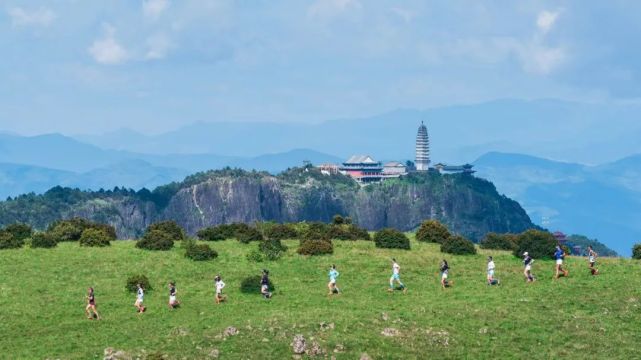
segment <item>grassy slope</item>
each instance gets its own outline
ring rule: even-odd
[[[484,284],[485,253],[470,257],[448,256],[456,286],[446,291],[440,290],[436,273],[441,256],[436,245],[414,243],[411,251],[376,250],[370,242],[335,242],[335,256],[307,258],[295,254],[296,242],[287,242],[291,249],[286,257],[274,263],[249,263],[244,256],[253,246],[227,241],[213,244],[221,256],[213,262],[197,263],[184,258],[180,247],[168,252],[149,252],[135,249],[132,242],[117,242],[107,249],[79,248],[77,244],[66,243],[53,250],[20,249],[0,251],[0,335],[0,358],[99,358],[107,346],[136,353],[142,350],[167,354],[172,358],[203,358],[213,348],[219,349],[223,359],[250,358],[291,358],[290,342],[296,333],[312,337],[331,352],[337,343],[345,346],[345,352],[335,354],[338,359],[355,359],[364,351],[374,358],[525,358],[546,359],[555,356],[575,358],[630,358],[639,345],[641,263],[625,259],[601,259],[601,276],[589,277],[584,258],[569,258],[570,278],[551,281],[552,261],[537,261],[534,270],[540,281],[527,286],[522,280],[520,260],[506,253],[494,253],[503,286],[490,288]],[[262,267],[270,268],[277,290],[272,301],[264,301],[259,296],[240,293],[238,286],[243,277],[259,273]],[[134,296],[123,291],[126,276],[139,272],[147,273],[155,289],[146,295],[147,313],[137,317],[133,306]],[[389,259],[394,255],[402,266],[402,278],[409,288],[407,295],[385,292],[390,272]],[[89,321],[83,316],[85,288],[95,286],[98,305],[105,319],[101,322]],[[345,294],[331,298],[326,297],[326,273],[331,263],[336,263],[341,274],[339,283]],[[219,271],[227,284],[228,303],[218,306],[213,303],[212,278]],[[176,279],[183,307],[172,313],[166,307],[166,281]],[[224,340],[219,336],[228,325],[237,327],[241,334]],[[442,336],[427,333],[427,329],[448,331],[449,346],[441,345]],[[389,338],[379,335],[386,326],[400,330],[400,337]],[[320,331],[318,324],[323,321],[336,323],[335,330]],[[389,313],[389,320],[382,321],[382,312]]]

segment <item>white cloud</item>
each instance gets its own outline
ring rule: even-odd
[[[45,27],[50,25],[56,18],[56,14],[51,10],[47,8],[43,7],[35,10],[29,11],[22,8],[17,7],[13,7],[7,11],[11,18],[12,26],[16,27],[25,26],[41,26]]]
[[[553,12],[545,10],[539,13],[536,22],[538,29],[545,34],[549,32],[554,26],[560,13],[559,11]]]
[[[144,16],[151,19],[155,19],[159,18],[162,14],[169,6],[169,0],[143,0],[143,4],[142,4]]]
[[[360,9],[361,5],[360,1],[356,0],[317,0],[308,8],[308,13],[311,17],[324,18],[331,18],[339,15],[351,9]]]
[[[101,63],[99,64],[113,65],[121,63],[127,60],[128,54],[126,50],[115,38],[115,30],[111,25],[107,24],[104,27],[104,36],[100,39],[95,40],[88,50],[96,62]]]
[[[167,36],[160,34],[152,36],[147,39],[147,47],[148,49],[145,58],[149,60],[155,60],[164,58],[166,56],[172,45],[170,40]]]

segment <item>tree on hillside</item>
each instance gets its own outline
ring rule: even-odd
[[[521,257],[524,252],[528,252],[531,257],[536,258],[547,258],[551,257],[554,251],[555,247],[558,243],[555,237],[550,232],[531,229],[518,235],[517,241],[517,245],[513,253],[516,257]]]

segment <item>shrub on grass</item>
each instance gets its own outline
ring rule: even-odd
[[[334,225],[341,225],[345,223],[345,221],[344,217],[338,214],[337,214],[333,216],[332,223]]]
[[[135,275],[129,276],[126,282],[126,290],[129,292],[133,292],[133,293],[137,292],[137,284],[141,284],[144,290],[147,291],[153,290],[151,284],[149,280],[145,275],[141,274],[137,274]]]
[[[264,236],[268,239],[276,240],[295,239],[298,237],[298,233],[295,227],[290,224],[271,224],[265,227]]]
[[[640,244],[636,244],[633,246],[632,253],[632,258],[641,260],[641,242]]]
[[[347,230],[351,235],[354,240],[364,240],[368,241],[372,239],[371,238],[370,234],[367,230],[356,225],[352,225],[351,223],[347,225]]]
[[[169,250],[173,247],[174,243],[173,236],[161,230],[152,230],[145,233],[142,238],[137,241],[136,247],[143,249],[150,250],[162,250],[164,251]]]
[[[438,221],[436,220],[427,220],[422,223],[419,229],[416,234],[416,238],[418,241],[436,243],[443,244],[451,235],[447,227]]]
[[[147,228],[146,232],[157,231],[161,231],[169,235],[173,241],[179,241],[185,239],[185,233],[182,227],[179,226],[175,221],[171,220],[166,220],[168,221],[163,221],[152,224]]]
[[[260,241],[264,240],[264,238],[262,234],[257,228],[252,227],[248,227],[238,231],[236,235],[237,240],[241,242],[246,244],[251,242],[254,241]]]
[[[117,240],[117,236],[115,227],[111,225],[102,223],[92,223],[88,228],[99,230],[103,232],[109,239],[110,240]]]
[[[447,253],[457,255],[473,255],[477,253],[477,251],[473,243],[469,240],[461,236],[456,235],[450,237],[441,244],[441,253]]]
[[[330,240],[329,233],[329,226],[326,224],[318,222],[307,223],[302,235],[302,240]]]
[[[379,231],[375,234],[374,239],[375,244],[377,248],[400,249],[410,249],[410,242],[408,237],[404,233],[392,228],[387,228]]]
[[[516,256],[521,257],[526,250],[532,258],[549,258],[553,253],[558,240],[549,232],[531,229],[519,234],[517,238],[517,245],[512,253]]]
[[[21,248],[24,244],[25,241],[22,239],[18,239],[14,238],[12,234],[5,230],[0,230],[0,249],[8,249]]]
[[[227,236],[226,232],[219,226],[214,226],[212,227],[207,227],[202,229],[197,232],[197,236],[200,240],[209,241],[221,241],[234,236]]]
[[[110,244],[111,237],[103,230],[95,228],[89,228],[84,230],[79,241],[80,246],[95,247],[102,247],[109,246]]]
[[[31,248],[52,248],[57,246],[56,240],[48,233],[43,232],[39,232],[32,235],[31,240]]]
[[[480,246],[482,249],[503,250],[514,251],[517,245],[517,235],[513,234],[506,234],[488,233],[482,241],[481,240]]]
[[[301,240],[297,252],[302,255],[308,255],[312,256],[329,254],[333,254],[333,244],[331,240]]]
[[[21,223],[16,223],[5,226],[4,230],[10,233],[15,239],[24,240],[31,237],[33,233],[32,227],[29,225]]]
[[[260,275],[251,276],[246,278],[241,281],[240,289],[242,293],[251,294],[260,294],[261,288],[261,281],[262,277]],[[272,293],[275,289],[275,286],[270,277],[269,282],[269,288]]]
[[[287,249],[287,247],[282,244],[280,240],[272,239],[267,239],[260,242],[258,246],[259,251],[263,254],[266,259],[272,261],[278,260]]]
[[[214,250],[207,244],[194,244],[187,247],[185,253],[185,257],[189,258],[195,261],[204,261],[214,259],[218,256],[218,253]]]
[[[54,226],[49,232],[52,237],[58,242],[74,241],[78,241],[82,235],[84,228],[73,222],[69,221],[63,221]]]

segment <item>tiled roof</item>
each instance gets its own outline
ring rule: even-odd
[[[379,163],[373,159],[368,155],[353,155],[345,162],[350,164],[361,163],[374,164]]]

